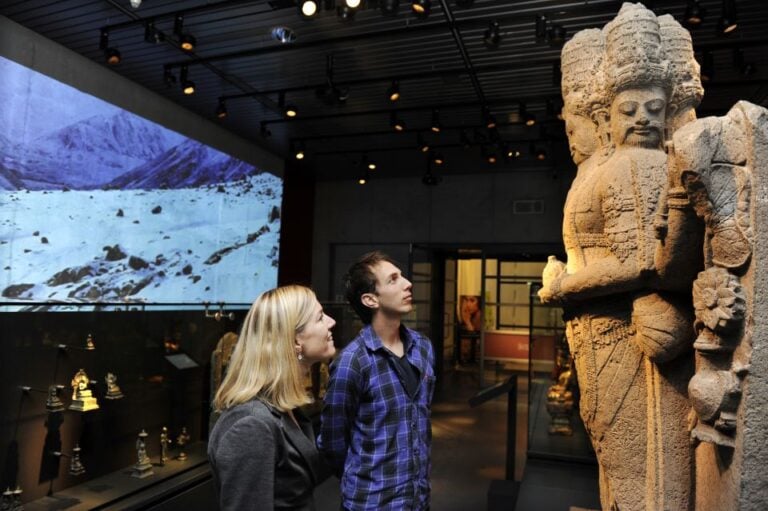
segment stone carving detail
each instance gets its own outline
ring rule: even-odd
[[[696,120],[695,110],[704,95],[689,33],[669,15],[657,16],[641,4],[624,3],[618,15],[601,30],[591,29],[577,33],[562,49],[563,112],[571,155],[579,168],[565,202],[563,231],[567,263],[551,257],[543,273],[540,299],[563,305],[568,343],[573,356],[581,397],[580,412],[600,463],[601,502],[603,509],[698,509],[700,500],[694,493],[697,471],[694,450],[700,441],[731,449],[738,430],[741,395],[749,365],[747,322],[752,298],[742,279],[749,277],[755,236],[753,226],[753,171],[758,147],[768,147],[768,111],[742,101],[724,117]]]

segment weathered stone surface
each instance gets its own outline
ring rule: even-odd
[[[768,206],[754,199],[768,196],[759,175],[768,167],[768,110],[741,101],[725,117],[696,120],[695,111],[703,93],[689,33],[669,15],[657,16],[640,4],[626,4],[604,30],[590,29],[578,33],[562,49],[563,112],[572,156],[579,169],[565,203],[563,233],[568,263],[550,258],[542,277],[541,301],[563,304],[567,335],[581,391],[580,411],[600,463],[601,502],[604,509],[643,510],[765,509],[768,490],[758,484],[768,459],[766,420],[768,382],[754,376],[756,361],[767,375],[765,304],[757,312],[758,297],[768,293],[766,274],[755,267],[767,264],[768,236],[753,219],[768,218]]]

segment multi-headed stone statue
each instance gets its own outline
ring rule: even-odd
[[[566,333],[575,364],[581,395],[581,415],[598,457],[602,508],[623,510],[700,510],[701,498],[693,489],[706,483],[696,462],[700,457],[697,440],[732,448],[740,380],[747,373],[743,361],[733,364],[721,357],[712,361],[712,348],[703,362],[695,350],[739,343],[720,339],[700,315],[721,319],[721,332],[738,332],[745,307],[732,268],[744,269],[750,251],[749,180],[752,170],[743,151],[726,149],[740,127],[743,144],[749,145],[766,111],[749,104],[721,119],[696,120],[695,110],[703,94],[690,36],[670,15],[657,16],[640,4],[626,4],[603,30],[590,29],[577,33],[564,47],[562,55],[563,110],[572,157],[579,168],[565,203],[563,232],[568,264],[551,257],[544,272],[540,299],[564,306]],[[714,249],[722,244],[742,248],[731,266],[712,270]],[[707,291],[695,291],[714,282]]]

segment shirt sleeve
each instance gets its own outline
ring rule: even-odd
[[[277,449],[274,432],[265,421],[250,415],[237,421],[221,439],[216,456],[216,462],[221,486],[220,493],[220,508],[223,511],[274,509],[274,495],[275,461]]]
[[[354,423],[358,407],[361,388],[360,372],[353,353],[344,351],[330,366],[328,384],[321,416],[321,425],[318,446],[335,474],[340,477],[343,470],[350,443],[350,432]]]

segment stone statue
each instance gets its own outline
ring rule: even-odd
[[[639,4],[624,4],[616,18],[601,30],[583,30],[564,46],[562,61],[564,112],[570,148],[579,169],[565,204],[563,232],[568,264],[550,258],[543,275],[542,301],[560,303],[564,307],[568,343],[573,354],[581,397],[581,414],[599,460],[602,509],[640,510],[705,508],[707,485],[719,477],[734,496],[733,475],[723,476],[723,468],[710,468],[721,460],[710,454],[704,467],[700,448],[694,443],[702,441],[733,448],[741,384],[748,367],[748,356],[722,356],[736,351],[747,303],[738,281],[751,255],[750,170],[765,162],[766,110],[742,103],[724,118],[696,120],[694,111],[703,94],[689,34],[670,16],[658,16]],[[719,509],[735,509],[734,501],[719,496]]]

